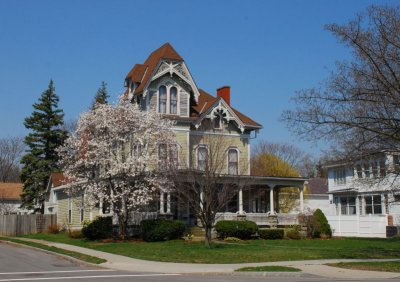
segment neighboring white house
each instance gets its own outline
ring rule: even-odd
[[[0,183],[0,214],[24,214],[28,213],[28,210],[23,209],[19,208],[22,203],[20,195],[22,194],[23,190],[23,184],[21,183]]]
[[[385,152],[377,152],[350,162],[337,162],[327,165],[329,194],[330,210],[327,217],[333,230],[333,235],[338,236],[381,237],[387,237],[387,230],[393,230],[393,227],[386,226],[400,226],[400,182],[399,175],[400,171],[399,162],[399,155]]]
[[[306,188],[306,193],[304,205],[305,210],[314,211],[317,209],[319,209],[326,215],[330,213],[330,208],[328,190],[328,183],[327,179],[319,177],[309,179]]]

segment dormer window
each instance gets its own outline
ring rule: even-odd
[[[158,112],[164,114],[178,114],[178,91],[177,87],[173,86],[168,86],[162,85],[159,87],[158,102]]]
[[[170,90],[170,114],[177,114],[177,88],[175,87],[171,87]]]
[[[167,99],[167,90],[165,86],[160,86],[159,89],[159,113],[166,113]]]

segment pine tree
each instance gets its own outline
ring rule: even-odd
[[[33,104],[34,111],[31,116],[26,118],[24,122],[25,127],[32,131],[25,137],[24,141],[27,146],[27,150],[21,161],[23,167],[21,175],[21,179],[24,184],[24,188],[22,196],[22,206],[26,208],[33,209],[43,212],[44,194],[49,179],[50,173],[58,170],[58,155],[56,149],[63,143],[67,136],[66,131],[62,129],[64,113],[62,109],[58,109],[59,98],[55,93],[53,82],[51,79],[48,89],[42,93],[38,103]]]
[[[106,87],[107,85],[103,80],[99,89],[98,89],[96,94],[92,105],[92,109],[94,109],[95,108],[97,104],[106,104],[108,103],[107,99],[109,98],[108,92]]]

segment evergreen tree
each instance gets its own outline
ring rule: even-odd
[[[109,98],[108,92],[106,87],[107,85],[103,80],[99,89],[98,89],[96,94],[92,105],[92,109],[94,109],[95,108],[97,104],[106,104],[108,103],[107,99]]]
[[[38,103],[33,104],[34,111],[31,116],[26,118],[24,122],[25,127],[32,131],[25,137],[24,141],[27,146],[27,150],[21,161],[23,167],[21,175],[21,179],[24,184],[24,188],[22,196],[22,206],[26,208],[33,209],[43,212],[44,194],[49,179],[50,173],[58,170],[58,155],[56,149],[63,143],[67,136],[66,131],[62,129],[64,114],[62,110],[58,108],[59,97],[55,93],[53,82],[51,79],[48,89],[42,93]]]

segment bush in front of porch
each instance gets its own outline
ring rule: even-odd
[[[218,222],[217,222],[215,226],[215,229],[220,239],[223,239],[227,237],[235,237],[243,240],[247,239],[251,239],[252,235],[255,235],[258,230],[258,227],[256,223],[252,221],[248,221],[246,220],[242,221],[228,220],[222,220]]]

